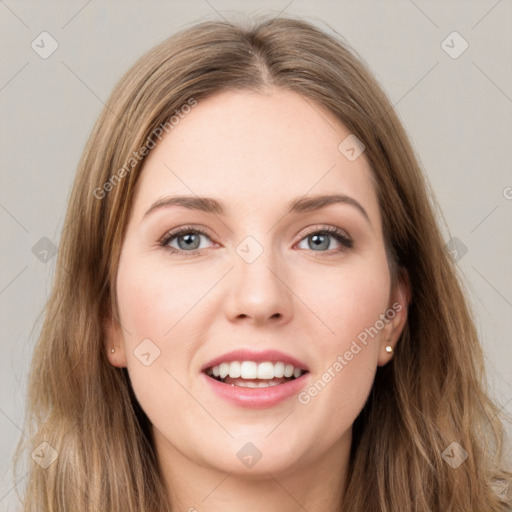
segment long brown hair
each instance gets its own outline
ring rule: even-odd
[[[269,87],[291,90],[329,110],[364,143],[378,195],[394,279],[402,267],[409,275],[412,294],[407,323],[391,363],[378,369],[370,397],[353,425],[353,442],[342,510],[364,512],[510,511],[510,499],[496,487],[510,482],[511,474],[501,468],[503,431],[498,409],[485,390],[483,358],[475,327],[454,264],[444,247],[428,186],[407,136],[389,100],[355,52],[343,42],[302,20],[282,18],[258,20],[247,26],[225,22],[205,22],[179,32],[148,52],[127,72],[114,89],[91,134],[79,164],[59,248],[55,280],[31,366],[25,432],[30,432],[29,453],[45,441],[58,455],[46,469],[31,460],[23,511],[28,512],[84,511],[139,512],[172,510],[156,460],[148,420],[135,399],[126,369],[112,367],[106,356],[104,318],[117,317],[115,285],[119,257],[134,191],[144,160],[139,150],[156,142],[159,127],[173,125],[170,121],[186,105],[227,89],[264,90]],[[467,452],[467,459],[455,469],[442,454],[455,442]],[[18,443],[17,461],[28,443]]]

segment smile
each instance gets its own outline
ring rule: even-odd
[[[307,371],[291,364],[287,364],[283,362],[265,362],[257,363],[253,361],[232,361],[230,362],[224,362],[219,365],[208,368],[205,373],[209,376],[221,382],[235,386],[253,388],[258,388],[276,386],[298,378]]]
[[[202,373],[210,389],[219,397],[233,405],[249,408],[268,408],[276,405],[293,396],[297,395],[309,380],[309,371],[280,361],[276,362],[267,361],[259,363],[252,361],[230,361],[206,368]]]

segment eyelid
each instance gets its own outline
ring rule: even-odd
[[[186,251],[180,249],[172,248],[167,245],[169,242],[182,234],[193,232],[203,235],[210,239],[214,243],[210,234],[207,229],[197,225],[184,225],[168,231],[158,240],[158,244],[176,254],[187,255],[195,255],[205,249],[194,249]],[[294,246],[302,241],[311,234],[326,234],[336,239],[346,249],[352,248],[353,244],[353,240],[346,230],[332,225],[320,225],[316,224],[308,227],[305,232],[302,232],[299,239],[294,244]],[[327,251],[312,251],[327,254],[332,254],[332,250],[336,253],[342,252],[343,249],[331,249]]]
[[[303,239],[304,237],[309,235],[313,233],[322,232],[327,232],[330,234],[335,233],[339,233],[344,235],[348,240],[352,241],[351,237],[346,230],[343,229],[336,226],[330,225],[324,224],[326,225],[321,225],[315,224],[315,225],[308,227],[304,233],[301,233],[301,237],[299,241]]]
[[[196,225],[186,225],[168,230],[164,234],[158,241],[159,245],[163,245],[171,239],[184,233],[192,232],[196,232],[204,235],[210,238],[212,238],[208,231],[204,228],[200,226]]]

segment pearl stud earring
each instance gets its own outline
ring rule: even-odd
[[[393,350],[392,346],[388,345],[385,348],[386,352],[390,354],[393,353]]]

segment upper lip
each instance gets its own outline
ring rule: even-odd
[[[268,350],[256,352],[249,349],[239,349],[219,356],[206,363],[201,367],[201,371],[205,371],[209,368],[216,366],[224,362],[241,361],[268,362],[282,362],[286,364],[290,364],[305,371],[309,371],[307,367],[303,362],[292,356],[276,350]]]

